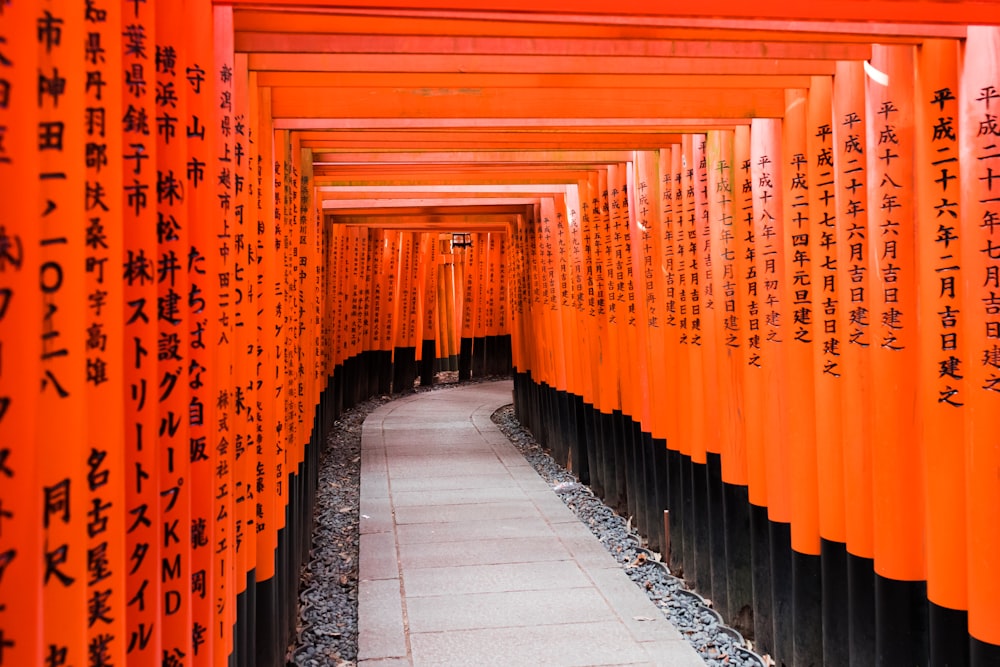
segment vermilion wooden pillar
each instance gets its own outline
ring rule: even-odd
[[[874,554],[876,578],[876,661],[884,666],[902,660],[907,663],[927,664],[927,640],[926,573],[924,556],[924,496],[923,441],[918,437],[916,412],[917,386],[912,374],[917,358],[917,289],[914,262],[914,99],[913,48],[908,46],[878,46],[873,49],[872,66],[889,76],[887,87],[869,77],[867,83],[867,115],[869,130],[868,234],[870,257],[870,282],[873,437],[872,445]]]
[[[233,362],[237,351],[234,315],[235,293],[233,289],[234,269],[236,265],[234,243],[236,222],[238,177],[235,154],[234,89],[235,66],[232,39],[232,8],[213,8],[215,51],[211,76],[215,81],[214,120],[216,130],[216,169],[207,172],[214,175],[217,200],[210,210],[216,237],[208,251],[214,255],[216,274],[208,276],[207,293],[215,299],[217,320],[214,324],[218,337],[214,344],[210,373],[216,376],[216,385],[210,399],[215,408],[215,419],[209,440],[215,458],[210,487],[213,499],[211,512],[216,528],[209,547],[214,556],[213,619],[210,631],[214,639],[214,664],[225,663],[233,652],[233,628],[235,621],[235,563],[233,550],[234,528],[232,495],[234,456],[231,428],[234,422],[233,405],[229,399],[235,374]]]
[[[23,384],[39,392],[33,449],[50,455],[41,456],[32,496],[41,507],[43,551],[36,555],[44,567],[34,595],[41,596],[41,635],[43,659],[80,662],[86,659],[86,628],[84,622],[64,623],[64,618],[85,619],[87,612],[87,507],[89,498],[86,462],[88,455],[85,337],[88,303],[85,268],[87,230],[84,216],[97,214],[109,193],[88,183],[84,160],[86,127],[78,111],[87,107],[85,95],[86,74],[80,64],[86,29],[80,3],[67,0],[49,3],[42,13],[36,5],[29,31],[37,37],[31,41],[37,57],[36,83],[30,96],[34,101],[35,146],[37,171],[34,175],[40,194],[31,217],[38,229],[36,297],[42,301],[40,382]]]
[[[875,620],[872,530],[871,404],[870,349],[872,342],[869,278],[868,189],[872,181],[867,172],[868,149],[864,88],[865,75],[861,63],[838,63],[833,90],[832,136],[836,155],[837,221],[837,260],[839,283],[838,329],[842,339],[840,364],[843,386],[842,399],[849,605],[849,638],[851,663],[869,661],[875,652]]]
[[[4,528],[0,538],[0,601],[0,649],[10,664],[43,664],[43,628],[38,621],[43,611],[39,583],[44,575],[43,546],[43,507],[37,502],[45,457],[36,453],[34,433],[41,399],[33,384],[25,385],[25,377],[36,383],[43,377],[43,300],[37,289],[42,260],[42,228],[33,224],[5,226],[4,233],[10,243],[4,257],[4,270],[0,278],[0,292],[4,306],[0,320],[0,337],[4,344],[0,354],[0,403],[4,408],[0,423],[0,477],[4,480],[0,493],[0,522]],[[11,128],[17,123],[38,123],[42,118],[36,102],[39,56],[36,38],[37,7],[32,3],[22,1],[5,5],[0,33],[9,65],[2,68],[7,101],[0,108],[0,126]],[[41,202],[40,161],[36,133],[7,131],[0,155],[0,192],[11,220],[36,220]]]
[[[754,226],[755,221],[750,126],[737,126],[734,133],[734,161],[736,177],[737,272],[742,298],[740,305],[741,328],[744,332],[743,359],[744,366],[745,432],[747,447],[748,495],[750,504],[751,552],[754,597],[753,604],[753,633],[756,648],[766,654],[773,650],[773,618],[771,596],[770,544],[767,519],[768,486],[766,482],[763,383],[760,332],[760,297],[762,286],[756,266],[757,241]]]
[[[190,390],[188,420],[190,429],[188,454],[191,478],[191,612],[192,664],[210,666],[216,662],[214,611],[218,602],[218,570],[215,566],[216,535],[215,490],[214,483],[218,451],[214,440],[217,426],[216,409],[219,388],[227,386],[229,377],[217,372],[212,359],[219,354],[219,302],[213,289],[218,281],[217,237],[221,226],[216,210],[218,205],[217,174],[213,168],[218,157],[216,141],[219,133],[214,121],[216,108],[219,104],[216,88],[213,12],[211,2],[199,1],[190,3],[192,40],[189,65],[185,69],[185,84],[189,98],[189,155],[187,172],[188,214],[192,224],[186,266],[189,283],[188,302],[191,310],[190,331],[190,361],[187,367],[186,380]]]
[[[786,109],[783,125],[781,162],[783,199],[782,232],[783,250],[781,260],[784,273],[781,292],[786,311],[783,323],[785,329],[786,383],[791,389],[787,394],[790,485],[791,494],[792,604],[793,611],[792,646],[794,664],[819,664],[823,658],[818,475],[815,422],[813,350],[815,343],[814,288],[811,275],[810,237],[813,227],[808,190],[808,90],[786,90]]]
[[[837,154],[832,135],[832,78],[813,76],[808,98],[806,135],[808,163],[806,174],[808,186],[810,222],[809,249],[810,253],[813,308],[813,374],[819,528],[822,578],[823,660],[830,664],[846,663],[849,659],[846,542],[841,400],[842,371],[840,367],[844,341],[838,318],[841,303],[838,294],[838,281],[843,279],[838,269],[836,162]]]
[[[967,415],[965,441],[968,554],[969,630],[971,637],[971,664],[977,667],[1000,662],[1000,608],[995,604],[1000,594],[1000,580],[994,566],[998,551],[997,510],[1000,505],[1000,485],[995,473],[1000,467],[995,428],[1000,395],[1000,273],[1000,229],[996,223],[998,214],[996,174],[1000,173],[1000,159],[995,141],[1000,132],[995,123],[999,102],[996,91],[1000,70],[996,55],[1000,49],[1000,29],[970,27],[959,91],[959,142],[961,165],[961,266],[963,290],[961,298],[965,340],[958,348],[964,359]]]
[[[774,652],[778,660],[788,660],[793,652],[792,632],[793,626],[792,581],[781,573],[792,570],[790,533],[791,511],[791,486],[785,482],[791,476],[788,420],[796,418],[787,409],[787,348],[789,344],[788,305],[782,298],[785,276],[781,261],[784,251],[782,209],[784,193],[780,187],[784,166],[781,160],[781,121],[756,119],[751,124],[751,163],[757,291],[756,302],[756,329],[751,318],[751,331],[759,346],[759,360],[764,398],[762,405],[765,424],[764,456],[766,469],[768,530],[770,535],[770,557]]]

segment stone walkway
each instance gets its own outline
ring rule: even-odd
[[[387,404],[371,413],[363,425],[360,515],[359,661],[361,665],[659,665],[703,667],[703,661],[628,577],[595,537],[578,520],[490,421],[492,412],[511,401],[512,383],[503,381],[411,395]]]

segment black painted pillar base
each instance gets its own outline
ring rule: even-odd
[[[639,508],[641,497],[641,490],[638,485],[638,473],[642,464],[638,458],[633,426],[634,423],[629,416],[623,414],[621,418],[622,451],[626,484],[626,495],[625,499],[626,517],[630,518],[635,532],[641,535],[645,529],[645,524]]]
[[[472,377],[482,377],[486,375],[485,368],[486,361],[485,342],[485,337],[474,337],[472,349]]]
[[[488,335],[483,338],[484,356],[483,375],[488,376],[495,375],[497,366],[497,337]]]
[[[714,607],[727,620],[730,615],[728,596],[728,572],[726,548],[726,518],[724,508],[724,492],[721,465],[721,454],[708,451],[706,470],[707,475],[710,524],[711,578],[711,597]]]
[[[697,560],[696,527],[697,518],[696,513],[695,491],[693,487],[694,478],[693,469],[694,465],[689,455],[682,453],[680,459],[680,481],[682,489],[682,504],[683,519],[682,523],[684,532],[682,561],[685,580],[692,585],[697,585],[699,564]]]
[[[792,550],[793,620],[793,660],[790,664],[806,667],[821,667],[823,663],[823,637],[821,559],[819,555],[804,554]]]
[[[596,496],[602,499],[606,497],[604,459],[603,421],[599,410],[594,406],[588,406],[588,410],[585,418],[588,435],[590,482],[591,487]]]
[[[413,392],[417,372],[416,351],[416,347],[396,347],[393,352],[393,370],[392,385],[391,389],[393,394],[404,394]]]
[[[970,655],[972,667],[993,667],[1000,664],[1000,645],[986,643],[973,637],[970,640]]]
[[[924,665],[928,664],[929,629],[928,625],[927,588],[925,581],[904,581],[887,578],[875,573],[876,648],[876,664],[885,667],[903,664]]]
[[[420,381],[421,386],[431,386],[434,381],[435,369],[436,341],[433,339],[424,339],[421,343]]]
[[[934,667],[954,666],[970,664],[970,644],[968,632],[968,612],[964,610],[956,610],[943,607],[930,602],[928,604],[930,637],[929,654],[929,666]]]
[[[744,635],[750,637],[754,637],[753,614],[753,579],[752,575],[750,509],[747,485],[723,484],[723,498],[725,522],[725,534],[729,614],[726,618],[729,624]]]
[[[278,642],[278,612],[276,577],[272,576],[267,580],[256,582],[256,605],[255,609],[256,631],[255,658],[257,667],[276,667],[284,658],[284,646],[279,651]]]
[[[587,416],[592,407],[585,404],[581,396],[573,395],[574,402],[575,432],[574,445],[576,449],[574,456],[576,463],[576,474],[581,483],[589,485],[591,480],[590,469],[590,436],[588,427]]]
[[[791,667],[793,663],[793,630],[794,626],[793,605],[793,581],[790,575],[793,571],[793,562],[791,545],[790,524],[781,522],[769,521],[772,592],[772,615],[774,626],[774,649],[772,654],[779,667]]]
[[[462,337],[460,341],[460,345],[458,361],[458,378],[459,382],[471,379],[472,370],[473,338]]]
[[[851,667],[869,667],[875,665],[876,644],[875,639],[875,577],[872,559],[859,557],[848,552],[847,559],[848,586],[850,663]]]
[[[389,395],[392,391],[392,381],[394,373],[393,364],[393,354],[392,350],[380,350],[373,353],[376,362],[377,384],[377,393],[380,395]]]
[[[685,517],[684,486],[682,479],[684,469],[683,456],[677,449],[668,449],[668,502],[670,540],[669,567],[674,575],[684,577],[684,558],[687,550],[685,540],[684,521]]]
[[[616,447],[615,426],[615,418],[614,414],[603,413],[599,413],[601,425],[602,441],[603,445],[604,493],[602,498],[607,505],[614,509],[618,494],[618,481],[615,452]]]
[[[500,349],[500,362],[499,373],[506,374],[510,372],[513,367],[512,356],[512,338],[510,334],[498,336]]]
[[[663,526],[662,513],[658,496],[658,469],[652,435],[650,432],[641,431],[639,440],[642,457],[642,467],[641,471],[643,487],[643,498],[644,514],[646,518],[646,534],[649,548],[656,552],[660,552]]]
[[[847,577],[847,552],[844,543],[821,539],[821,552],[822,608],[824,664],[828,665],[849,664],[850,658],[848,582]]]
[[[750,509],[752,550],[751,560],[753,579],[754,607],[753,611],[754,625],[755,651],[760,654],[769,653],[774,654],[774,633],[773,610],[771,587],[771,569],[769,523],[766,507],[751,504]]]
[[[712,585],[712,564],[713,559],[711,539],[711,524],[712,518],[709,511],[709,494],[707,468],[706,464],[691,460],[691,474],[693,498],[693,521],[689,525],[693,527],[693,531],[689,533],[694,543],[694,576],[687,578],[704,597],[713,598]]]
[[[664,562],[668,562],[668,555],[666,551],[669,536],[665,533],[664,520],[664,511],[669,510],[669,478],[668,453],[666,440],[661,438],[653,438],[650,444],[655,472],[655,481],[654,485],[656,504],[656,511],[655,520],[657,524],[658,549]]]
[[[621,410],[614,410],[612,422],[614,469],[616,488],[616,493],[608,504],[617,512],[624,515],[628,512],[628,488],[626,454],[625,450],[626,444],[626,437],[625,416]]]

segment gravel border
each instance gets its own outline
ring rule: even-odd
[[[327,436],[325,450],[321,453],[312,547],[300,574],[299,611],[295,643],[288,648],[287,663],[299,667],[344,667],[357,664],[357,641],[359,518],[361,435],[363,421],[375,409],[399,396],[375,396],[342,413]],[[714,667],[759,667],[768,663],[747,649],[747,644],[737,632],[723,625],[719,616],[699,595],[685,589],[683,581],[671,575],[658,556],[642,548],[640,538],[631,531],[628,522],[610,509],[568,471],[558,465],[516,419],[512,405],[503,406],[492,415],[494,423],[585,525],[593,532],[625,570],[708,663]],[[456,387],[457,372],[440,373],[434,386],[415,388],[418,393]],[[462,386],[506,378],[484,377],[462,382]]]
[[[379,407],[406,394],[376,396],[345,410],[334,423],[326,438],[326,446],[320,456],[317,491],[311,548],[300,575],[299,610],[294,643],[286,651],[286,664],[299,667],[346,667],[357,663],[358,637],[358,582],[360,471],[362,425],[369,414]],[[457,370],[437,373],[434,385],[414,387],[417,393],[458,387]],[[463,381],[462,386],[508,378],[487,376]]]
[[[561,499],[591,531],[626,571],[627,575],[642,589],[706,662],[711,667],[762,667],[771,661],[752,652],[749,645],[740,633],[724,624],[719,614],[700,596],[687,588],[683,580],[670,574],[665,563],[660,562],[659,555],[642,548],[641,538],[631,530],[629,522],[609,508],[570,472],[557,463],[518,421],[512,405],[506,405],[494,412],[491,419]]]

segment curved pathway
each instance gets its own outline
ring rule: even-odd
[[[512,401],[510,380],[416,394],[388,403],[370,414],[363,425],[360,511],[359,664],[364,665],[615,665],[630,664],[702,667],[704,663],[648,598],[632,583],[599,541],[584,527],[489,419],[494,410]]]

